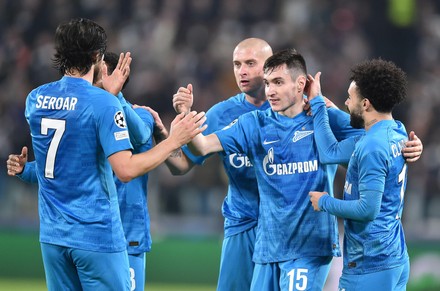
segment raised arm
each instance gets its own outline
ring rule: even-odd
[[[170,171],[172,175],[182,175],[190,171],[194,164],[186,155],[181,148],[177,148],[179,149],[174,150],[165,161],[165,163]],[[156,143],[160,143],[168,138],[169,134],[158,113],[151,108],[147,106],[137,106],[137,108],[141,108],[150,112],[153,117],[154,121],[154,128],[153,135]]]
[[[111,155],[108,159],[116,175],[121,181],[126,182],[130,181],[132,179],[148,172],[155,168],[167,159],[174,151],[190,141],[192,138],[205,130],[207,126],[202,126],[206,119],[203,112],[198,113],[194,112],[190,112],[185,117],[183,113],[176,116],[172,123],[169,137],[159,143],[151,149],[145,152],[133,155],[130,151],[121,151]]]
[[[326,108],[325,101],[321,94],[320,81],[320,72],[318,72],[314,78],[309,74],[308,79],[309,82],[307,95],[312,109],[313,120],[314,124],[314,136],[318,150],[320,162],[326,164],[347,164],[354,150],[356,143],[360,136],[354,136],[338,142],[331,129],[329,121],[328,113]]]
[[[197,155],[203,156],[212,153],[223,151],[223,147],[220,141],[215,133],[213,133],[206,136],[202,135],[204,134],[199,134],[195,137],[193,139],[188,145],[188,146],[193,153]]]

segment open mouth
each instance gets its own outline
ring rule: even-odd
[[[246,86],[250,83],[249,80],[240,80],[240,84],[243,86]]]

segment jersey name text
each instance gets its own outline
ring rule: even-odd
[[[37,100],[36,108],[46,109],[53,110],[75,110],[75,107],[78,101],[79,100],[75,97],[57,97],[38,95]]]

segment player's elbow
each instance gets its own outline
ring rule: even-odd
[[[362,211],[358,217],[358,220],[365,222],[369,222],[375,220],[379,212],[374,209],[364,209],[366,210]]]
[[[122,182],[125,183],[129,182],[135,178],[137,178],[128,171],[120,171],[116,172],[115,170],[115,174],[118,179]]]
[[[120,181],[125,183],[129,182],[135,178],[137,177],[137,176],[128,165],[121,164],[117,164],[119,165],[113,167],[113,171],[116,176]]]
[[[188,147],[192,153],[196,156],[203,156],[209,153],[207,149],[205,148],[203,144],[198,144],[196,147],[194,144],[190,143],[189,142]]]
[[[189,171],[191,169],[187,168],[186,169],[182,167],[183,168],[177,167],[169,167],[170,173],[174,176],[180,176],[184,175],[189,172]]]

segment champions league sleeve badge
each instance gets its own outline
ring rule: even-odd
[[[114,121],[116,125],[120,128],[125,129],[127,128],[126,122],[123,113],[120,111],[119,111],[115,113],[114,117]],[[115,140],[119,140],[128,139],[129,137],[128,130],[122,130],[124,131],[114,132],[114,134]]]
[[[115,113],[114,117],[114,121],[116,125],[120,128],[125,128],[127,127],[125,119],[123,113],[120,111],[119,111]]]

